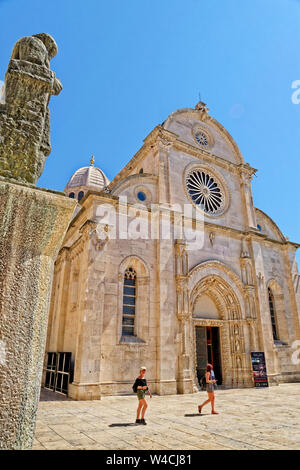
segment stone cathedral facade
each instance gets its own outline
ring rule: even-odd
[[[102,395],[131,394],[133,381],[141,365],[147,366],[147,376],[152,392],[160,394],[192,393],[196,391],[207,362],[212,362],[219,385],[226,387],[253,387],[253,378],[250,352],[264,351],[270,384],[300,380],[300,365],[295,354],[296,341],[300,339],[300,285],[295,253],[299,245],[288,240],[269,216],[252,204],[251,178],[257,171],[244,161],[237,144],[221,124],[211,117],[205,103],[199,102],[194,109],[181,109],[174,112],[145,138],[144,145],[110,183],[104,174],[94,163],[75,172],[65,189],[67,195],[78,200],[78,207],[56,261],[49,319],[43,385],[64,393],[75,399],[99,399]],[[192,206],[192,215],[185,216],[186,225],[199,234],[196,244],[183,234],[181,207]],[[161,236],[145,225],[151,219],[162,233],[164,218],[170,221],[170,236]],[[141,236],[125,237],[123,232],[130,224]],[[195,213],[201,215],[201,224],[197,226]]]

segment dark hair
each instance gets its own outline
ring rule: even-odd
[[[207,364],[206,370],[208,371],[206,372],[210,372],[213,368],[214,367],[210,364]]]

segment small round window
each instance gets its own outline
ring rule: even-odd
[[[141,202],[142,200],[142,202],[146,200],[146,196],[144,192],[140,191],[137,193],[137,197]]]
[[[209,144],[208,141],[207,137],[203,132],[199,131],[195,133],[195,138],[199,144],[200,145],[204,147],[208,147]]]
[[[210,134],[203,129],[198,127],[193,129],[193,136],[198,145],[205,149],[210,149],[213,145],[213,140]]]

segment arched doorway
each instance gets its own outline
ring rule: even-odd
[[[252,385],[248,327],[245,316],[244,299],[241,290],[242,285],[236,275],[227,268],[227,272],[221,272],[222,263],[207,262],[199,265],[190,272],[190,300],[191,304],[193,348],[194,366],[193,370],[195,383],[197,385],[199,376],[203,371],[204,362],[213,362],[218,382],[227,387],[243,387]]]
[[[222,365],[221,354],[220,327],[217,320],[220,320],[220,315],[217,306],[212,298],[208,294],[203,294],[196,297],[193,307],[192,315],[195,332],[196,373],[199,384],[206,370],[206,364],[208,363],[212,364],[218,382],[218,386],[222,384]]]

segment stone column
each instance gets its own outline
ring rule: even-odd
[[[157,240],[157,249],[158,271],[157,300],[157,332],[156,336],[157,346],[157,391],[158,395],[176,394],[176,387],[175,346],[174,341],[175,333],[176,305],[175,300],[174,269],[173,240]]]
[[[56,55],[57,47],[53,38],[45,33],[20,39],[15,45],[5,78],[4,103],[0,104],[0,385],[0,449],[30,449],[33,441],[37,408],[39,399],[51,288],[54,261],[62,242],[77,202],[68,198],[63,193],[42,189],[36,189],[34,185],[42,172],[46,158],[50,152],[50,118],[48,106],[50,96],[59,93],[61,85],[50,68],[50,59]]]
[[[191,326],[191,318],[189,305],[188,274],[188,259],[184,240],[176,240],[175,247],[176,273],[177,314],[177,318],[179,322],[179,329],[181,337],[181,350],[178,359],[178,376],[177,387],[179,393],[193,393],[193,385],[191,365],[191,357],[190,352],[191,338],[190,334]]]
[[[251,180],[253,175],[253,171],[246,164],[241,170],[241,185],[244,191],[244,198],[245,202],[248,225],[251,228],[257,229],[256,215],[254,209],[252,193],[251,186]]]
[[[43,360],[45,346],[49,305],[54,262],[71,218],[76,203],[62,194],[40,189],[34,189],[0,180],[0,342],[1,346],[0,371],[0,449],[27,449],[31,448],[34,433],[36,413],[39,399]]]
[[[74,399],[79,400],[86,400],[101,399],[100,380],[101,337],[103,308],[104,288],[103,281],[98,287],[98,283],[94,276],[92,241],[96,225],[94,221],[88,220],[84,224],[80,229],[82,235],[80,241],[80,269],[79,282],[78,329],[75,355],[74,378],[73,382],[69,386],[69,396]]]
[[[171,141],[159,132],[155,145],[156,146],[155,153],[156,170],[158,175],[158,200],[161,205],[159,213],[159,238],[156,243],[157,251],[157,284],[156,295],[157,317],[157,332],[156,336],[157,346],[157,391],[158,395],[176,394],[177,388],[176,389],[175,342],[175,331],[176,311],[175,298],[176,294],[174,282],[174,249],[173,234],[164,234],[165,222],[171,220],[170,203],[169,164],[169,152],[172,145]]]
[[[47,351],[63,351],[63,341],[64,325],[66,313],[66,300],[69,284],[69,273],[68,252],[68,248],[63,248],[59,254],[54,267],[53,287],[52,291],[56,289],[56,295],[54,300],[52,296],[52,306],[50,302],[48,329],[47,333],[48,335]]]

